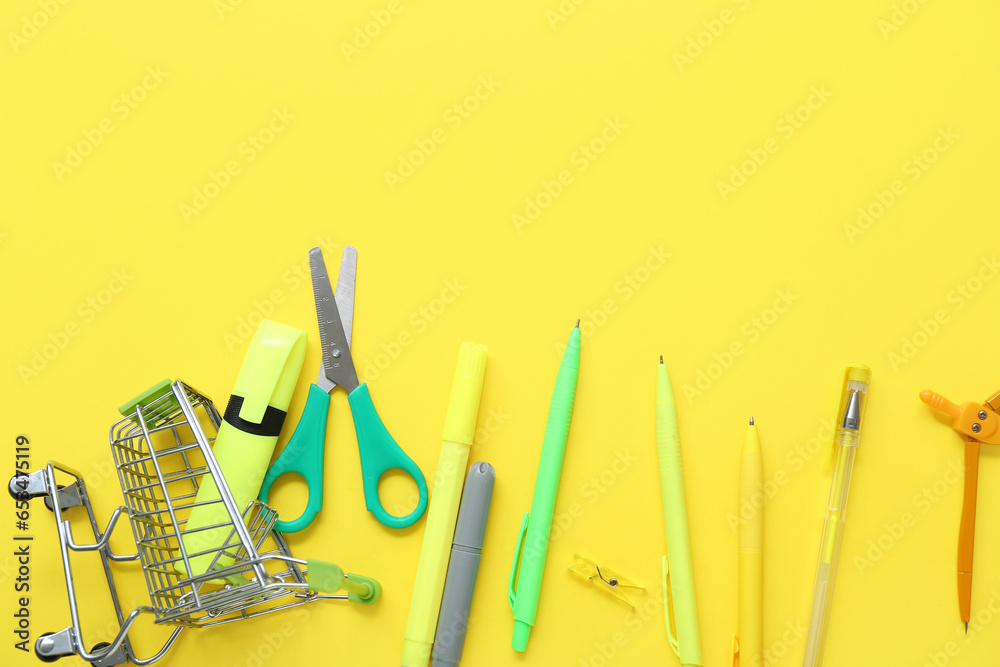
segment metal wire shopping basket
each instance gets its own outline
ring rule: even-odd
[[[40,636],[35,645],[36,656],[46,662],[74,654],[100,666],[126,663],[149,664],[163,657],[185,627],[204,627],[239,620],[323,599],[345,599],[370,605],[378,599],[382,589],[374,579],[346,573],[332,563],[294,558],[281,534],[273,529],[278,513],[258,500],[238,509],[210,448],[222,419],[210,399],[178,380],[169,385],[169,390],[140,405],[112,426],[110,436],[112,452],[126,505],[116,508],[104,532],[100,531],[81,474],[54,461],[35,473],[16,475],[9,483],[10,494],[19,500],[41,496],[55,515],[72,623],[65,630]],[[111,642],[102,642],[87,651],[84,646],[70,560],[71,551],[97,551],[100,555],[120,629]],[[110,563],[140,561],[151,603],[123,614]],[[191,552],[192,532],[185,529],[192,508],[217,503],[224,505],[226,520],[198,530],[230,530],[222,546]],[[141,614],[153,614],[155,623],[178,626],[155,655],[140,660],[133,651],[127,633]],[[127,514],[137,549],[134,555],[113,554],[108,542],[121,514]],[[85,507],[95,542],[77,545],[63,512],[77,506]],[[195,503],[198,487],[208,475],[218,488],[220,499]],[[191,567],[194,559],[210,563],[209,567]]]

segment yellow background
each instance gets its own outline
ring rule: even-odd
[[[101,522],[121,501],[106,439],[117,405],[163,377],[182,377],[224,405],[247,347],[239,323],[263,314],[308,331],[311,343],[283,439],[297,420],[319,361],[305,253],[322,243],[333,266],[345,242],[360,250],[353,353],[391,432],[432,480],[456,353],[463,339],[485,343],[491,349],[474,460],[489,460],[499,474],[465,656],[467,665],[674,665],[656,596],[663,537],[653,424],[655,362],[664,353],[678,397],[705,665],[726,666],[737,607],[736,505],[739,451],[748,414],[756,416],[765,450],[765,477],[779,482],[766,510],[766,644],[777,667],[800,663],[828,480],[814,439],[832,419],[845,363],[868,363],[873,379],[830,628],[826,665],[987,665],[1000,647],[1000,548],[1000,458],[986,450],[982,463],[972,612],[980,616],[966,639],[958,623],[954,562],[962,488],[948,466],[961,458],[960,440],[917,399],[930,387],[957,401],[982,400],[997,389],[996,203],[996,3],[927,1],[814,3],[750,0],[687,3],[539,1],[495,4],[414,2],[374,0],[346,3],[200,2],[150,8],[142,3],[12,0],[1,11],[2,134],[3,464],[12,471],[15,435],[31,437],[33,469],[55,458],[87,473]],[[380,579],[385,594],[377,606],[313,605],[307,622],[292,613],[182,634],[167,660],[174,665],[397,664],[424,523],[394,533],[363,509],[356,444],[344,393],[337,391],[331,403],[324,512],[308,531],[288,538],[293,550]],[[525,656],[510,651],[511,616],[505,590],[515,536],[530,500],[547,408],[562,346],[577,316],[585,328],[579,390],[557,507],[562,524],[550,550],[537,625]],[[32,635],[66,627],[68,616],[51,515],[33,502]],[[648,586],[638,613],[574,580],[564,568],[578,550]],[[88,642],[107,638],[109,604],[93,558],[75,560]],[[0,563],[4,623],[13,625],[13,506],[6,505]],[[392,189],[385,175],[432,136],[445,139]],[[231,160],[240,170],[195,216],[182,212]],[[269,125],[276,110],[294,116],[254,157],[244,143]],[[54,165],[103,125],[112,129],[68,172]],[[134,633],[139,652],[148,656],[167,633],[145,620]],[[124,574],[122,598],[130,607],[147,601],[140,577]],[[860,206],[876,211],[898,180],[893,202],[865,228],[855,227]],[[286,484],[275,503],[295,513],[305,500]],[[754,173],[724,198],[718,187],[735,169]],[[4,625],[3,659],[28,664]],[[393,478],[383,490],[387,505],[406,497],[407,485]],[[568,182],[552,201],[538,195],[565,170]],[[785,313],[768,312],[781,289],[794,295]],[[526,197],[546,204],[525,227]],[[608,122],[620,124],[612,144],[597,141]],[[112,542],[126,552],[132,540],[124,525]],[[439,303],[450,282],[459,286],[452,304]],[[651,250],[670,257],[647,273]],[[456,124],[454,104],[476,107]],[[763,165],[741,164],[771,147]],[[914,155],[935,160],[914,172]],[[594,160],[578,151],[594,142]]]

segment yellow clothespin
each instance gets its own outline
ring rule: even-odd
[[[575,561],[568,566],[569,570],[634,608],[635,604],[629,597],[629,591],[636,592],[644,591],[644,587],[638,585],[609,568],[598,565],[594,562],[580,555],[574,555]]]

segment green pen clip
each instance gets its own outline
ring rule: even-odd
[[[663,556],[661,569],[662,575],[663,599],[665,614],[665,620],[669,643],[677,656],[680,657],[680,645],[672,629],[673,622],[672,606],[669,602],[668,595],[669,570],[667,556]]]
[[[529,512],[525,512],[523,520],[520,528],[510,574],[508,593],[509,603],[513,612],[516,599],[516,580],[526,535],[529,518]]]

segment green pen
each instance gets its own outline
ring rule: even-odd
[[[662,562],[664,605],[668,638],[683,667],[701,666],[702,660],[690,541],[677,417],[675,403],[668,371],[661,356],[658,368],[656,400],[656,430],[661,490],[669,565],[665,555]],[[673,615],[667,597],[668,573],[670,598],[673,602]],[[671,630],[671,617],[675,630]]]
[[[510,575],[508,594],[514,618],[512,648],[519,652],[525,652],[531,630],[535,623],[542,579],[552,525],[559,482],[571,420],[578,378],[581,334],[578,321],[572,332],[558,372],[549,410],[531,507],[522,522]]]

